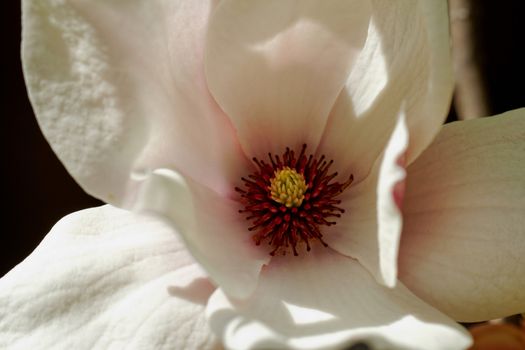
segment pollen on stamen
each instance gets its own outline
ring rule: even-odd
[[[335,225],[334,219],[339,217],[346,211],[338,206],[342,202],[335,198],[351,185],[354,175],[350,175],[347,181],[342,183],[332,181],[339,173],[328,173],[333,161],[327,161],[324,156],[317,158],[312,155],[306,156],[306,145],[303,145],[297,157],[294,151],[287,148],[281,157],[268,153],[269,163],[255,158],[251,159],[257,166],[257,171],[247,177],[240,178],[244,183],[244,188],[234,188],[240,195],[240,200],[245,207],[238,212],[247,215],[247,220],[252,221],[252,225],[248,227],[248,231],[253,232],[253,240],[257,246],[266,241],[272,248],[270,256],[280,252],[285,255],[290,249],[296,257],[299,244],[304,244],[307,251],[311,251],[311,242],[316,241],[327,247],[327,243],[322,239],[321,227]]]

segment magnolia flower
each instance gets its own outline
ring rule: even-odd
[[[0,281],[0,346],[14,348],[156,348],[175,349],[210,348],[254,349],[259,348],[330,349],[365,343],[378,349],[463,349],[470,345],[470,337],[454,320],[490,319],[525,309],[523,239],[525,118],[523,110],[490,119],[441,126],[449,104],[452,87],[445,1],[189,1],[27,1],[23,1],[23,65],[30,97],[43,132],[70,173],[87,192],[111,204],[70,214],[55,226],[37,249]]]

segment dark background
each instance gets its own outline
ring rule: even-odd
[[[20,3],[11,0],[3,3],[2,57],[4,73],[2,94],[1,157],[2,190],[1,213],[0,276],[17,264],[34,249],[51,227],[64,215],[80,209],[98,205],[102,203],[84,193],[69,175],[53,153],[39,130],[26,94],[20,62]],[[525,0],[477,0],[475,10],[476,39],[474,45],[481,65],[482,75],[486,83],[491,114],[496,114],[512,109],[525,106],[525,56],[524,52],[525,34],[524,24]],[[448,120],[456,119],[453,109]]]
[[[20,55],[20,5],[18,1],[9,0],[3,3],[2,57],[4,72],[2,94],[1,158],[2,188],[1,216],[0,277],[32,252],[52,226],[63,216],[77,210],[102,204],[101,202],[89,196],[78,186],[59,161],[44,138],[38,126],[28,99],[21,68]]]

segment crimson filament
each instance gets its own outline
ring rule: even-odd
[[[317,158],[312,155],[306,155],[306,144],[304,144],[298,155],[288,147],[281,156],[268,154],[269,162],[252,158],[257,167],[255,172],[241,179],[244,184],[244,188],[234,188],[240,195],[240,200],[244,207],[238,212],[247,215],[246,219],[253,222],[248,231],[253,232],[253,239],[256,245],[260,245],[264,240],[273,248],[270,255],[280,252],[284,255],[291,249],[294,255],[298,255],[297,248],[300,243],[304,243],[307,251],[311,251],[311,241],[318,241],[327,248],[327,243],[322,239],[321,227],[335,225],[334,219],[339,217],[346,211],[338,206],[342,202],[336,198],[353,182],[353,175],[350,175],[347,181],[343,183],[333,181],[338,172],[329,173],[333,160],[327,161],[324,155]]]

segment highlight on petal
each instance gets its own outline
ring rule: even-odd
[[[140,1],[85,1],[23,0],[22,58],[26,83],[31,101],[43,133],[69,172],[87,192],[112,204],[129,206],[137,187],[129,174],[147,172],[160,167],[184,168],[188,175],[222,193],[231,191],[231,181],[239,177],[245,160],[230,122],[209,94],[204,75],[204,39],[209,16],[213,9],[213,1]]]
[[[136,210],[157,213],[169,219],[183,237],[187,247],[191,253],[207,272],[212,280],[225,290],[228,294],[238,298],[245,298],[255,290],[262,265],[268,262],[270,258],[268,252],[255,245],[252,239],[252,235],[247,230],[248,225],[244,217],[238,213],[240,205],[237,201],[221,196],[208,188],[188,179],[169,169],[158,169],[144,180],[144,184],[137,200]]]
[[[70,214],[57,223],[33,253],[0,280],[0,348],[19,349],[48,349],[52,348],[79,349],[107,348],[212,349],[217,345],[204,318],[204,305],[215,288],[188,253],[169,225],[154,217],[134,214],[109,206],[103,206]]]
[[[240,301],[228,297],[218,288],[210,299],[206,311],[211,327],[227,348],[238,349],[342,349],[358,343],[364,343],[375,349],[465,349],[471,341],[463,328],[436,310],[421,301],[400,284],[391,290],[378,285],[369,273],[356,261],[324,248],[315,247],[309,256],[287,257],[277,257],[263,270],[257,291],[248,300]]]
[[[404,111],[401,111],[396,127],[392,134],[384,152],[374,165],[370,174],[360,183],[351,187],[343,194],[341,206],[345,209],[345,213],[338,219],[337,224],[326,229],[326,233],[323,237],[330,247],[342,254],[359,260],[375,277],[379,283],[390,287],[394,286],[397,280],[397,266],[398,252],[402,223],[402,217],[400,206],[404,190],[403,186],[406,173],[402,163],[408,144],[408,134]]]
[[[411,163],[434,138],[447,115],[453,88],[452,67],[450,57],[447,2],[443,0],[404,1],[372,0],[372,14],[364,47],[360,52],[345,85],[332,110],[318,152],[335,159],[346,166],[341,172],[354,172],[356,183],[366,177],[377,158],[381,153],[390,136],[398,118],[398,112],[403,105],[406,112],[406,121],[410,135],[410,144],[407,150],[407,164]]]
[[[446,124],[432,145],[408,168],[407,187],[403,212],[404,222],[400,254],[400,279],[417,295],[457,320],[470,322],[493,319],[525,311],[525,184],[525,108],[494,117]]]
[[[323,2],[312,0],[226,1],[221,2],[211,18],[206,49],[206,75],[212,94],[230,118],[239,134],[239,139],[246,154],[261,158],[269,152],[278,153],[286,147],[299,148],[303,142],[317,146],[329,113],[351,70],[356,58],[364,43],[370,15],[370,2],[365,0],[339,0]]]

